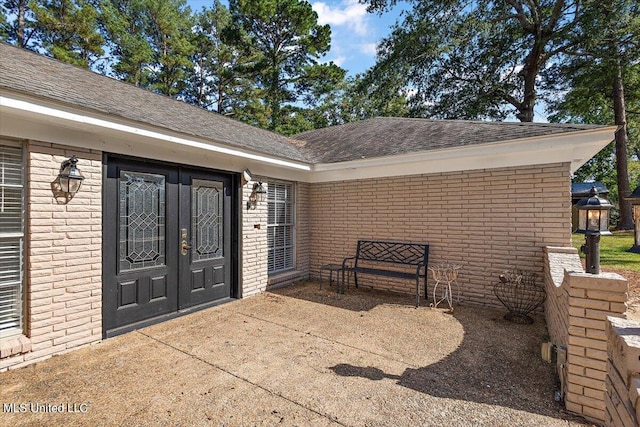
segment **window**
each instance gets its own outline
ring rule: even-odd
[[[21,146],[8,141],[0,140],[0,336],[4,337],[22,333],[22,293],[23,271],[23,246],[24,240],[23,221],[23,199],[24,195],[23,172],[23,154]]]
[[[267,193],[268,211],[268,225],[267,229],[268,239],[268,273],[271,274],[295,268],[294,267],[294,227],[295,223],[294,212],[294,187],[293,183],[271,181],[267,183],[268,187]]]

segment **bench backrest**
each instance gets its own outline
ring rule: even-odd
[[[426,267],[428,260],[429,245],[425,244],[402,242],[359,240],[358,242],[356,258],[356,265],[358,260],[362,260],[392,263],[410,265],[416,265],[423,263]]]

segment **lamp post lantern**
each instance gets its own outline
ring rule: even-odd
[[[609,211],[613,207],[607,199],[598,196],[598,192],[595,186],[593,186],[588,197],[579,200],[576,206],[578,213],[578,228],[575,232],[585,234],[585,243],[581,248],[586,256],[586,273],[599,274],[600,270],[600,256],[599,243],[601,235],[610,235],[611,233],[608,228],[609,224]]]
[[[634,245],[627,251],[640,254],[640,185],[638,185],[629,197],[625,198],[631,202],[633,208],[634,228]]]

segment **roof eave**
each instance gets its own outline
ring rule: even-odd
[[[182,158],[185,163],[209,167],[220,167],[224,165],[225,169],[238,172],[248,166],[255,174],[270,173],[284,177],[292,173],[298,179],[305,179],[311,168],[307,163],[269,155],[258,152],[227,145],[221,142],[196,137],[109,115],[83,111],[56,103],[4,91],[0,97],[0,113],[3,117],[2,134],[18,138],[38,140],[115,153],[148,157],[153,153],[158,160],[175,161],[181,160],[177,154],[191,155],[192,159]],[[21,121],[27,121],[32,126],[25,126]],[[274,169],[283,170],[276,173]]]
[[[432,173],[441,173],[459,171],[560,163],[570,163],[570,174],[574,172],[609,143],[613,138],[617,126],[607,126],[601,128],[562,133],[538,137],[531,137],[491,143],[417,152],[407,154],[333,163],[319,163],[312,166],[311,182],[321,182],[375,178]]]

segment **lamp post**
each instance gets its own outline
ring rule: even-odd
[[[634,245],[627,251],[640,254],[640,184],[631,194],[630,196],[625,198],[631,202],[633,208],[634,228]]]
[[[609,211],[613,207],[607,199],[598,196],[598,192],[595,186],[593,186],[588,197],[580,199],[576,205],[578,212],[578,228],[575,232],[585,234],[585,243],[581,248],[586,256],[586,273],[599,274],[600,270],[600,254],[599,243],[601,235],[611,235],[608,229],[609,223]]]

